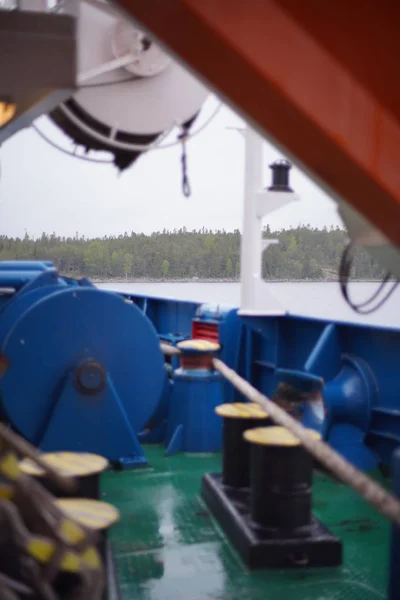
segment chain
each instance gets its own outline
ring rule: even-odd
[[[182,132],[177,138],[181,141],[182,149],[181,159],[182,171],[182,190],[185,197],[190,197],[191,193],[191,189],[188,177],[187,170],[187,157],[186,144],[188,137],[188,131],[184,128]]]

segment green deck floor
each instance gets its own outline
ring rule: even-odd
[[[370,600],[386,597],[389,526],[378,514],[353,492],[323,476],[316,476],[314,483],[314,513],[344,542],[344,565],[340,568],[267,571],[249,572],[205,508],[199,495],[202,473],[220,471],[220,456],[191,457],[183,455],[165,458],[161,448],[147,447],[145,451],[151,465],[150,469],[104,474],[103,479],[103,499],[116,505],[121,511],[122,519],[110,536],[114,548],[120,584],[122,600]]]

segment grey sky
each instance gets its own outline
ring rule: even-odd
[[[49,146],[32,130],[25,130],[6,142],[0,150],[1,171],[0,190],[0,230],[2,234],[21,236],[27,230],[30,235],[39,236],[43,231],[68,236],[78,233],[88,237],[120,234],[125,231],[148,232],[185,226],[189,229],[205,227],[230,230],[241,228],[244,166],[244,143],[240,134],[226,128],[242,125],[241,120],[230,110],[223,107],[210,125],[188,143],[188,170],[192,191],[191,198],[185,198],[181,191],[180,147],[154,151],[140,158],[132,168],[120,175],[113,166],[92,164],[65,156]],[[271,228],[296,226],[301,223],[319,226],[341,224],[333,203],[327,195],[297,169],[293,169],[292,185],[301,197],[301,202],[291,205],[269,217]],[[67,139],[42,118],[37,124],[56,141],[68,149],[73,148]],[[283,155],[266,142],[265,147],[265,182],[269,181],[268,163]],[[206,105],[198,126],[211,114],[217,102],[213,97]]]

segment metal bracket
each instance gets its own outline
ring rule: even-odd
[[[0,69],[0,97],[4,96],[16,105],[16,116],[0,130],[0,144],[21,129],[28,126],[39,116],[48,112],[73,95],[76,88],[76,19],[68,15],[51,14],[32,9],[36,4],[31,6],[29,1],[29,10],[2,11],[0,22],[0,55],[11,59],[2,61]]]

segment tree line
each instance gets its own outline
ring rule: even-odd
[[[45,234],[38,238],[32,238],[27,234],[22,238],[0,236],[0,260],[24,259],[39,260],[51,260],[61,273],[72,276],[84,276],[99,280],[118,278],[135,279],[151,278],[168,280],[197,278],[202,279],[238,279],[240,275],[240,249],[241,235],[238,229],[232,232],[201,229],[193,232],[183,228],[178,230],[155,232],[150,235],[134,233],[90,239],[79,235],[69,238]],[[263,254],[263,277],[272,280],[336,280],[341,257],[348,240],[347,232],[337,227],[319,229],[308,226],[300,226],[294,229],[275,231],[265,228],[263,236],[267,239],[277,239],[278,243],[270,246]],[[382,270],[366,252],[360,251],[354,260],[353,277],[357,279],[377,279],[382,277]]]

